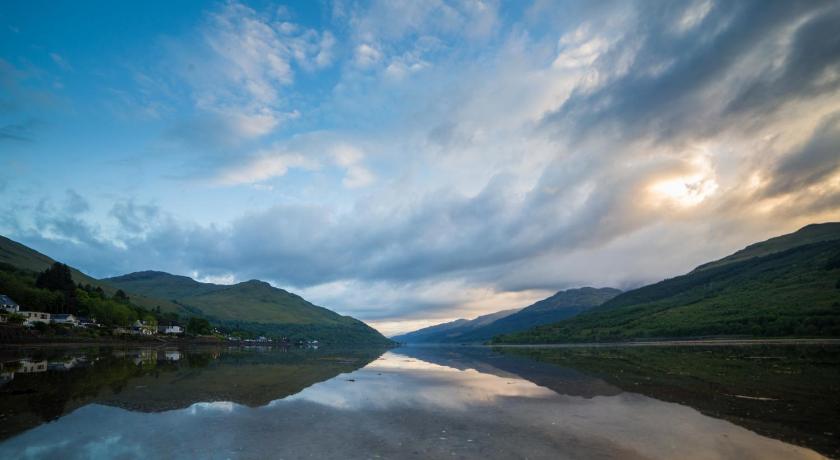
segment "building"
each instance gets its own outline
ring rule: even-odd
[[[156,332],[154,328],[143,321],[138,320],[134,322],[131,328],[132,334],[147,335],[152,335]]]
[[[19,312],[20,308],[18,304],[9,297],[5,295],[0,295],[0,310],[4,310],[7,312]]]
[[[35,373],[46,372],[48,368],[48,360],[37,361],[33,361],[29,359],[24,359],[19,362],[17,373]]]
[[[70,325],[75,327],[79,325],[79,321],[74,315],[70,314],[51,314],[50,321],[55,324],[65,324]]]
[[[28,311],[18,311],[18,315],[19,314],[24,317],[24,326],[31,326],[38,322],[48,324],[51,320],[51,316],[49,313]]]
[[[169,325],[165,326],[158,326],[158,333],[163,334],[183,334],[183,327],[176,325]]]

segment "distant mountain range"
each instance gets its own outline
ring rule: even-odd
[[[539,325],[553,323],[580,313],[603,303],[621,293],[618,289],[586,287],[562,291],[522,309],[506,310],[482,316],[472,320],[461,319],[451,322],[429,327],[392,338],[402,343],[469,343],[482,342],[500,334],[524,330]]]
[[[777,337],[793,336],[840,337],[840,223],[810,224],[796,232],[751,245],[724,258],[701,265],[689,273],[623,293],[617,289],[589,287],[565,290],[525,308],[500,311],[471,320],[462,319],[394,337],[396,341],[407,343],[532,343],[593,342],[716,336]],[[275,334],[319,336],[337,343],[389,343],[382,335],[362,322],[312,304],[299,296],[257,280],[230,285],[202,283],[187,277],[152,271],[139,272],[99,281],[72,268],[74,281],[102,287],[109,295],[119,289],[126,291],[137,306],[190,316],[200,316],[220,325]],[[42,271],[54,263],[52,259],[12,240],[0,236],[0,263],[31,271]]]
[[[840,223],[810,224],[796,232],[751,245],[729,256],[700,266],[690,273],[626,292],[597,307],[566,320],[494,338],[493,343],[534,343],[589,342],[712,336],[783,337],[787,336],[840,337]]]
[[[423,328],[416,331],[392,337],[396,341],[404,343],[441,343],[457,341],[465,334],[487,325],[497,320],[515,313],[522,309],[511,309],[497,312],[486,315],[480,316],[472,320],[462,319]]]
[[[74,282],[100,287],[110,295],[120,289],[128,293],[133,303],[144,308],[176,313],[184,317],[196,316],[205,318],[218,325],[226,325],[249,331],[274,335],[307,336],[320,339],[325,342],[356,344],[386,344],[391,342],[377,331],[355,318],[340,315],[326,308],[314,305],[297,295],[275,287],[263,281],[253,280],[231,285],[220,285],[198,282],[188,277],[153,271],[138,272],[112,278],[98,280],[70,267]],[[53,259],[26,246],[4,237],[0,237],[0,262],[17,268],[36,272],[43,271],[54,263]]]
[[[793,336],[840,337],[840,223],[810,224],[796,232],[753,244],[724,258],[701,265],[687,274],[626,292],[608,288],[582,288],[563,291],[523,309],[502,311],[471,320],[461,319],[393,337],[397,341],[404,343],[475,343],[490,342],[499,344],[581,342],[594,342],[716,336],[777,337]]]

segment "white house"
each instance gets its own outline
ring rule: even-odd
[[[46,372],[48,367],[48,360],[37,361],[33,361],[28,359],[24,359],[20,361],[19,366],[17,370],[18,373],[35,373]]]
[[[57,324],[65,324],[73,326],[77,326],[79,323],[78,319],[72,314],[52,314],[50,318],[50,322]]]
[[[4,310],[7,312],[18,312],[20,308],[18,304],[9,297],[5,295],[0,295],[0,310]]]
[[[158,329],[158,333],[165,334],[181,334],[184,332],[182,327],[177,325],[168,325],[166,326],[159,326]]]
[[[24,325],[31,326],[37,322],[45,323],[49,323],[51,319],[51,315],[49,313],[29,311],[18,311],[18,313],[24,317]]]

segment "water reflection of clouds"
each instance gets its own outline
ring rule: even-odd
[[[209,411],[229,413],[234,411],[234,409],[241,406],[232,402],[226,401],[217,401],[215,402],[208,402],[196,403],[185,409],[192,415],[197,415]]]
[[[101,405],[88,405],[52,423],[47,423],[0,444],[0,458],[339,458],[402,457],[431,458],[591,458],[671,458],[694,459],[737,458],[788,459],[821,457],[812,451],[761,436],[730,423],[706,416],[691,408],[630,393],[589,398],[561,395],[522,379],[495,376],[470,369],[463,371],[389,353],[365,368],[312,386],[298,394],[255,409],[225,401],[197,403],[185,409],[154,413],[135,412]]]
[[[316,384],[297,394],[285,399],[272,402],[269,406],[276,406],[292,400],[303,400],[347,410],[372,409],[385,409],[393,407],[435,407],[464,410],[476,404],[494,404],[498,398],[513,397],[529,397],[533,398],[550,397],[556,393],[525,380],[516,378],[503,378],[469,369],[462,371],[389,352],[363,369],[352,374]]]

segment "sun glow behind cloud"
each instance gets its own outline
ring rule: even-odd
[[[701,162],[701,169],[705,171],[684,175],[679,175],[658,180],[649,186],[649,191],[654,195],[654,199],[663,200],[684,208],[696,206],[713,196],[718,189],[719,186],[708,167],[708,162]]]

